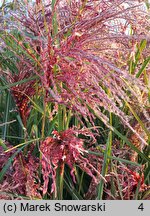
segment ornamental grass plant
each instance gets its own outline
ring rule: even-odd
[[[4,1],[0,6],[0,199],[110,199],[117,200],[150,199],[150,146],[150,74],[149,63],[150,59],[149,44],[150,40],[149,25],[149,5],[148,1],[110,0],[38,0],[34,1],[20,0],[9,2]]]

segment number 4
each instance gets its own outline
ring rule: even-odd
[[[139,210],[143,211],[144,210],[143,203],[141,203],[138,208]]]

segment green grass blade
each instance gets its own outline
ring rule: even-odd
[[[4,122],[7,123],[9,118],[9,114],[10,100],[10,94],[9,93],[7,94],[6,109],[4,111]],[[8,126],[8,124],[4,124],[3,128],[2,129],[2,134],[3,132],[2,139],[5,140],[6,138]]]
[[[13,160],[16,156],[24,147],[23,145],[22,147],[17,150],[8,160],[4,167],[3,168],[0,173],[0,182],[2,182],[5,174],[6,174],[6,173],[8,169],[11,165]]]
[[[128,140],[126,136],[122,135],[116,128],[112,127],[112,131],[117,135],[128,145],[141,156],[142,159],[147,162],[150,163],[150,158],[149,158],[143,153],[138,149]]]
[[[149,63],[150,59],[150,57],[148,57],[144,62],[142,65],[141,69],[140,69],[136,75],[136,78],[140,77],[143,72]]]
[[[104,153],[104,158],[103,163],[101,176],[102,175],[104,178],[107,171],[109,154],[108,150],[109,151],[110,136],[110,133],[106,144],[106,149]],[[100,200],[102,200],[103,192],[104,184],[104,180],[101,178],[100,182],[98,186],[98,195],[97,199]]]
[[[2,91],[8,89],[9,89],[14,86],[22,84],[27,82],[38,78],[37,74],[36,76],[35,74],[34,76],[21,80],[20,81],[5,85],[6,86],[0,86],[0,91]],[[1,76],[0,78],[1,80]]]
[[[43,138],[38,138],[36,139],[30,140],[19,144],[13,147],[6,150],[5,152],[9,152],[13,150],[18,148],[19,147],[20,149],[21,146],[25,146],[31,143],[33,143],[42,139]]]
[[[132,108],[126,100],[125,102],[127,106],[130,110],[140,125],[144,131],[147,135],[150,140],[150,133],[144,125],[142,121],[140,119],[136,113]]]
[[[130,161],[122,158],[112,156],[108,156],[107,154],[107,156],[109,159],[118,161],[124,163],[134,166],[138,166],[141,167],[141,164],[139,164],[135,162]],[[86,151],[90,154],[94,154],[92,155],[100,156],[100,157],[105,155],[103,153],[99,153],[91,151]]]

